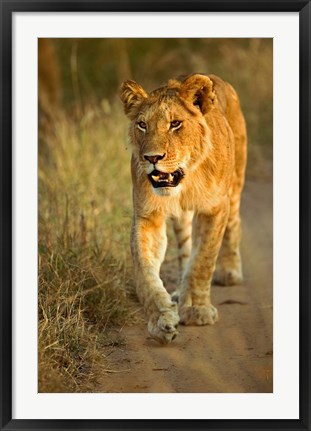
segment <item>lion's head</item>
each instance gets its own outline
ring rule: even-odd
[[[133,153],[140,173],[147,176],[153,191],[157,194],[162,196],[175,195],[179,193],[185,177],[191,174],[208,155],[210,147],[210,132],[204,116],[213,108],[215,97],[212,80],[204,75],[194,74],[182,80],[170,80],[167,85],[155,90],[148,94],[140,85],[133,81],[125,81],[121,88],[121,99],[124,105],[124,109],[131,122],[129,135]]]

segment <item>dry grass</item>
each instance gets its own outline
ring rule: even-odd
[[[65,104],[77,106],[82,110],[83,104],[93,100],[96,104],[106,100],[114,100],[121,82],[125,79],[133,79],[140,83],[147,91],[152,90],[175,76],[197,72],[215,74],[231,83],[236,89],[240,97],[243,110],[247,121],[249,141],[249,153],[248,176],[253,178],[264,177],[272,178],[272,164],[266,161],[272,158],[273,69],[273,40],[268,38],[215,38],[199,39],[195,38],[121,39],[59,39],[55,42],[61,70],[63,99]],[[50,58],[49,65],[53,64]],[[74,63],[77,67],[73,68]]]
[[[129,246],[129,235],[131,220],[131,197],[129,164],[129,155],[125,149],[125,128],[114,126],[122,114],[114,109],[113,117],[104,113],[100,108],[87,108],[87,115],[78,120],[64,114],[54,123],[53,131],[41,136],[39,159],[39,392],[79,392],[96,391],[96,384],[101,374],[115,366],[105,359],[105,346],[121,342],[117,328],[134,319],[138,305],[133,299],[133,282],[131,270]]]

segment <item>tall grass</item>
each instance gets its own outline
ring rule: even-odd
[[[61,73],[63,85],[63,99],[66,104],[76,103],[79,98],[83,103],[91,100],[99,102],[105,99],[114,99],[120,83],[126,79],[135,79],[149,91],[158,87],[171,78],[180,75],[198,72],[218,75],[232,84],[238,92],[247,121],[250,147],[254,155],[254,162],[250,159],[249,174],[253,175],[257,168],[256,158],[262,155],[272,158],[273,71],[273,40],[269,38],[199,38],[115,39],[56,39],[56,47],[61,63]],[[76,74],[72,69],[71,65],[74,58],[77,65]]]
[[[116,329],[134,319],[138,305],[132,298],[133,284],[130,261],[129,238],[131,215],[130,157],[125,148],[125,121],[119,107],[112,106],[113,115],[105,113],[100,107],[86,109],[87,115],[78,119],[67,114],[59,115],[51,132],[41,135],[39,155],[39,392],[95,391],[100,374],[109,370],[114,365],[105,360],[105,346],[123,342]]]

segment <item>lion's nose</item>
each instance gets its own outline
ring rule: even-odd
[[[165,157],[165,153],[162,155],[144,155],[144,158],[150,162],[150,163],[155,164],[160,160],[161,160]]]

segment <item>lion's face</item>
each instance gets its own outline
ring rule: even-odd
[[[148,177],[150,186],[155,193],[162,196],[175,195],[179,193],[183,185],[184,179],[192,173],[208,153],[210,143],[209,136],[209,129],[205,120],[204,115],[208,104],[204,97],[210,100],[208,94],[208,90],[212,91],[212,85],[209,78],[201,75],[194,75],[181,82],[171,80],[167,86],[156,90],[148,94],[137,84],[132,81],[126,81],[122,87],[121,97],[124,103],[125,111],[131,120],[130,137],[133,152],[136,158],[140,172]]]

